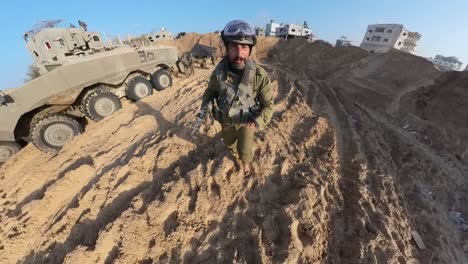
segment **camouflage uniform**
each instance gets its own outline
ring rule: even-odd
[[[189,53],[184,53],[180,59],[184,67],[184,73],[186,76],[190,76],[194,74],[193,59],[192,55]]]
[[[250,122],[255,123],[258,129],[263,129],[269,122],[273,113],[273,96],[269,77],[265,70],[249,60],[247,64],[251,67],[246,67],[240,75],[228,70],[228,59],[224,58],[216,67],[211,76],[208,86],[203,95],[202,109],[206,108],[210,102],[215,101],[213,112],[215,119],[221,123],[223,141],[231,151],[238,154],[242,161],[247,163],[252,161],[252,153],[255,128],[244,126]]]
[[[201,68],[205,69],[209,68],[207,66],[207,57],[203,57],[201,63]]]

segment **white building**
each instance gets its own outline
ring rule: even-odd
[[[442,71],[461,71],[463,63],[456,57],[452,56],[451,57],[447,57],[440,55],[436,55],[434,59],[431,61]]]
[[[149,34],[148,38],[150,41],[151,42],[157,42],[167,40],[173,40],[174,38],[172,33],[168,31],[167,32],[165,28],[163,28],[158,32]]]
[[[387,52],[391,49],[395,49],[407,52],[413,54],[418,42],[422,35],[416,32],[412,32],[407,30],[400,24],[376,24],[368,26],[363,40],[360,47],[372,53],[383,53]]]
[[[303,25],[291,24],[287,24],[280,27],[276,29],[276,37],[282,38],[285,39],[290,39],[296,37],[303,37],[308,39],[312,39],[312,33],[307,24],[305,21]]]
[[[265,36],[276,36],[276,29],[280,27],[280,24],[278,23],[273,22],[273,20],[271,20],[270,23],[266,24],[265,31]]]

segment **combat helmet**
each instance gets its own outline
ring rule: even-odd
[[[255,46],[257,42],[256,30],[255,25],[247,21],[243,20],[233,20],[226,25],[221,33],[221,37],[226,47],[228,42],[232,42],[242,44],[246,44],[251,46]]]

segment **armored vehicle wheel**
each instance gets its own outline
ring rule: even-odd
[[[96,90],[85,97],[83,103],[82,110],[85,115],[91,119],[95,121],[99,121],[108,116],[112,114],[123,107],[120,100],[116,95],[109,91],[103,90]]]
[[[153,85],[154,86],[156,90],[161,91],[168,87],[172,85],[172,78],[169,72],[163,69],[161,69],[153,73],[151,80]]]
[[[59,151],[66,143],[70,141],[76,136],[82,133],[82,128],[80,124],[74,119],[70,117],[63,115],[53,115],[38,121],[32,127],[30,135],[33,143],[36,147],[42,151],[51,153],[55,153]]]
[[[0,142],[0,164],[4,162],[9,158],[19,151],[21,147],[20,146],[18,143],[14,142]]]
[[[126,92],[127,96],[127,97],[133,101],[138,101],[145,97],[149,96],[149,95],[153,94],[153,88],[151,82],[142,76],[137,76],[135,77],[129,81]]]

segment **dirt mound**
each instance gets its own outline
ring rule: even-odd
[[[206,46],[215,47],[216,51],[217,60],[221,58],[224,52],[223,44],[218,33],[214,33],[201,34],[193,33],[189,33],[176,40],[175,41],[180,53],[187,52],[191,51],[194,46],[198,43]]]
[[[257,44],[252,55],[252,56],[255,60],[262,61],[268,58],[268,52],[278,43],[279,39],[274,37],[258,37]]]
[[[449,72],[442,75],[437,79],[433,85],[427,86],[408,94],[402,100],[403,109],[400,109],[399,114],[402,118],[412,119],[414,125],[417,118],[417,126],[413,125],[412,129],[425,136],[432,142],[430,143],[439,147],[444,146],[450,146],[459,159],[461,159],[468,163],[468,118],[466,117],[468,112],[468,72]]]
[[[179,48],[179,52],[181,53],[190,51],[193,47],[197,43],[208,46],[215,47],[217,52],[216,53],[218,60],[225,56],[225,49],[224,44],[221,39],[219,33],[210,33],[202,35],[194,33],[190,33],[176,40],[177,46]],[[259,37],[255,48],[251,56],[254,60],[258,60],[260,61],[266,58],[268,51],[278,42],[278,38],[266,37]]]
[[[199,136],[191,136],[189,128],[200,106],[200,99],[212,70],[196,69],[194,76],[186,79],[175,79],[172,87],[136,103],[125,102],[122,110],[98,123],[91,122],[84,133],[65,146],[57,156],[42,153],[29,145],[0,168],[0,235],[4,238],[0,243],[0,263],[7,263],[354,263],[463,263],[464,258],[459,230],[447,217],[450,210],[465,213],[468,201],[467,166],[453,155],[450,147],[430,145],[424,138],[403,127],[398,116],[405,109],[412,109],[415,118],[457,129],[466,125],[464,121],[446,120],[434,113],[452,104],[465,102],[454,99],[465,95],[466,74],[446,76],[433,86],[386,94],[386,104],[394,107],[395,111],[372,105],[374,87],[365,85],[367,80],[387,79],[385,72],[391,58],[376,70],[370,62],[356,74],[354,64],[362,59],[385,58],[368,54],[357,48],[334,48],[324,43],[307,43],[302,40],[282,41],[267,38],[259,40],[257,55],[261,58],[267,54],[264,67],[270,74],[276,105],[271,124],[256,136],[252,177],[244,179],[237,160],[226,150],[219,135],[220,125],[205,123]],[[177,44],[189,49],[202,38],[189,33]],[[428,250],[420,250],[413,240],[413,232],[419,233]],[[359,82],[356,86],[339,86],[334,77]],[[207,45],[214,36],[210,35],[201,43]],[[411,76],[401,76],[405,80],[413,80]],[[394,87],[389,82],[386,91]]]
[[[429,61],[421,57],[397,51],[393,51],[383,54],[373,54],[349,65],[348,67],[337,72],[330,79],[334,81],[334,85],[349,96],[371,107],[391,113],[395,113],[400,106],[400,99],[408,93],[433,83],[440,73]]]
[[[306,76],[313,76],[320,79],[323,79],[334,72],[350,63],[355,62],[368,55],[367,51],[361,49],[356,47],[345,47],[335,48],[329,44],[322,41],[318,41],[311,43],[304,39],[300,38],[296,38],[291,40],[280,40],[268,53],[268,57],[269,61],[280,64],[290,70]]]

